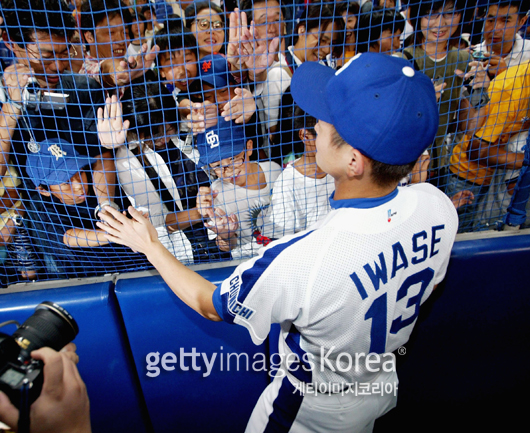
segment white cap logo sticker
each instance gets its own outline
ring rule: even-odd
[[[403,74],[408,77],[412,77],[416,74],[415,73],[414,69],[408,66],[404,66],[402,70]]]
[[[206,135],[206,140],[210,147],[212,149],[219,146],[219,144],[220,144],[218,135],[213,131],[209,131]]]
[[[48,148],[48,149],[52,155],[56,157],[56,160],[58,160],[68,154],[64,151],[57,145],[55,144],[49,147]]]

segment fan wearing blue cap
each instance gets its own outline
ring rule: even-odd
[[[46,212],[50,218],[59,217],[57,221],[64,225],[64,243],[71,247],[90,247],[108,244],[107,239],[103,237],[103,232],[95,227],[94,218],[94,208],[98,208],[97,199],[92,184],[91,168],[98,160],[94,158],[81,155],[76,151],[75,146],[60,138],[41,141],[39,152],[29,154],[27,160],[27,173],[40,195],[46,198],[43,202]],[[79,227],[72,227],[70,223],[74,219],[85,220]],[[118,208],[117,203],[112,203],[113,207]],[[79,216],[86,214],[84,219]]]
[[[227,279],[217,286],[190,271],[168,254],[152,234],[152,229],[142,215],[131,210],[132,221],[109,208],[110,215],[102,216],[109,226],[109,239],[146,254],[174,293],[205,317],[245,326],[255,344],[262,344],[269,334],[273,322],[281,325],[278,348],[281,363],[272,381],[260,396],[247,425],[247,432],[281,431],[346,432],[371,432],[376,419],[393,408],[397,402],[397,377],[393,352],[407,342],[416,322],[421,305],[444,278],[458,226],[457,213],[449,198],[431,184],[421,183],[402,188],[397,187],[432,141],[438,126],[438,112],[434,88],[429,78],[413,70],[406,60],[380,54],[365,53],[355,57],[337,72],[317,63],[305,62],[294,73],[291,88],[294,100],[302,109],[319,120],[316,126],[317,165],[335,179],[335,193],[330,197],[331,213],[306,230],[278,239],[261,250],[259,255],[239,265]]]
[[[247,88],[237,87],[234,79],[230,72],[228,61],[221,54],[214,54],[203,57],[199,63],[199,76],[190,86],[191,99],[194,103],[192,111],[188,118],[194,132],[201,133],[207,128],[214,125],[218,116],[227,120],[234,120],[236,124],[250,123],[256,110],[256,104],[252,94]]]
[[[260,247],[252,243],[262,232],[265,222],[261,212],[269,206],[272,187],[276,178],[281,174],[281,169],[276,163],[268,161],[260,162],[251,161],[250,157],[253,151],[253,141],[246,139],[244,128],[233,121],[227,121],[219,117],[217,124],[197,136],[197,145],[200,155],[199,165],[208,167],[211,173],[217,178],[210,187],[200,187],[197,204],[202,217],[208,221],[205,225],[217,235],[217,245],[223,251],[232,251],[232,257],[239,257],[253,254],[253,247]]]

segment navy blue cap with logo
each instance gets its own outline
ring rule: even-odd
[[[40,148],[39,152],[29,154],[27,160],[27,172],[29,177],[36,186],[45,185],[58,185],[69,182],[73,175],[81,171],[86,167],[96,162],[95,158],[80,155],[76,150],[74,145],[63,139],[57,138],[44,140],[40,144]]]
[[[204,83],[208,84],[215,88],[222,88],[227,87],[235,82],[230,72],[228,62],[225,57],[219,54],[211,54],[213,55],[208,55],[202,58],[199,63],[199,74],[198,79]]]
[[[292,79],[291,90],[295,102],[305,111],[316,118],[333,125],[341,137],[350,145],[372,159],[390,165],[404,165],[416,161],[427,147],[431,145],[438,129],[439,115],[434,87],[430,79],[422,73],[414,70],[406,60],[383,54],[363,53],[355,56],[338,71],[314,62],[306,62],[297,69]]]
[[[204,166],[215,163],[227,158],[231,158],[236,156],[246,149],[246,141],[244,127],[235,123],[235,121],[226,121],[220,116],[216,125],[209,128],[203,133],[197,134],[197,148],[200,154],[199,166]]]

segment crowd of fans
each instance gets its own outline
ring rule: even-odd
[[[290,92],[291,79],[298,66],[307,61],[320,62],[339,72],[364,51],[402,57],[431,78],[437,95],[440,115],[437,138],[417,162],[411,175],[401,183],[432,182],[451,198],[460,216],[460,232],[499,228],[510,205],[523,164],[530,117],[530,42],[526,38],[529,0],[477,0],[326,2],[268,0],[212,1],[87,0],[68,4],[61,0],[1,0],[0,154],[1,254],[4,283],[40,279],[82,277],[148,268],[144,258],[110,242],[96,224],[105,205],[124,211],[131,205],[150,217],[164,245],[183,263],[193,264],[250,257],[271,240],[304,230],[331,210],[328,199],[335,189],[332,178],[318,167],[315,146],[317,121],[294,104]]]

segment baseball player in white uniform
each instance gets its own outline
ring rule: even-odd
[[[132,219],[107,208],[112,215],[100,215],[110,240],[144,253],[178,297],[206,318],[242,325],[247,328],[256,345],[266,340],[272,323],[281,323],[279,347],[282,364],[274,379],[261,395],[247,426],[247,432],[372,432],[374,420],[395,406],[397,378],[391,352],[407,342],[418,316],[420,306],[444,278],[458,223],[455,207],[445,195],[430,184],[419,184],[401,188],[396,187],[434,138],[438,125],[438,112],[432,83],[426,76],[413,70],[405,60],[378,54],[365,53],[354,57],[339,72],[312,62],[305,62],[294,75],[291,89],[295,101],[305,111],[317,118],[317,165],[335,178],[335,191],[330,200],[332,211],[322,220],[307,230],[280,239],[263,248],[258,256],[238,266],[231,276],[217,287],[181,264],[159,243],[156,231],[135,209],[129,209]]]

